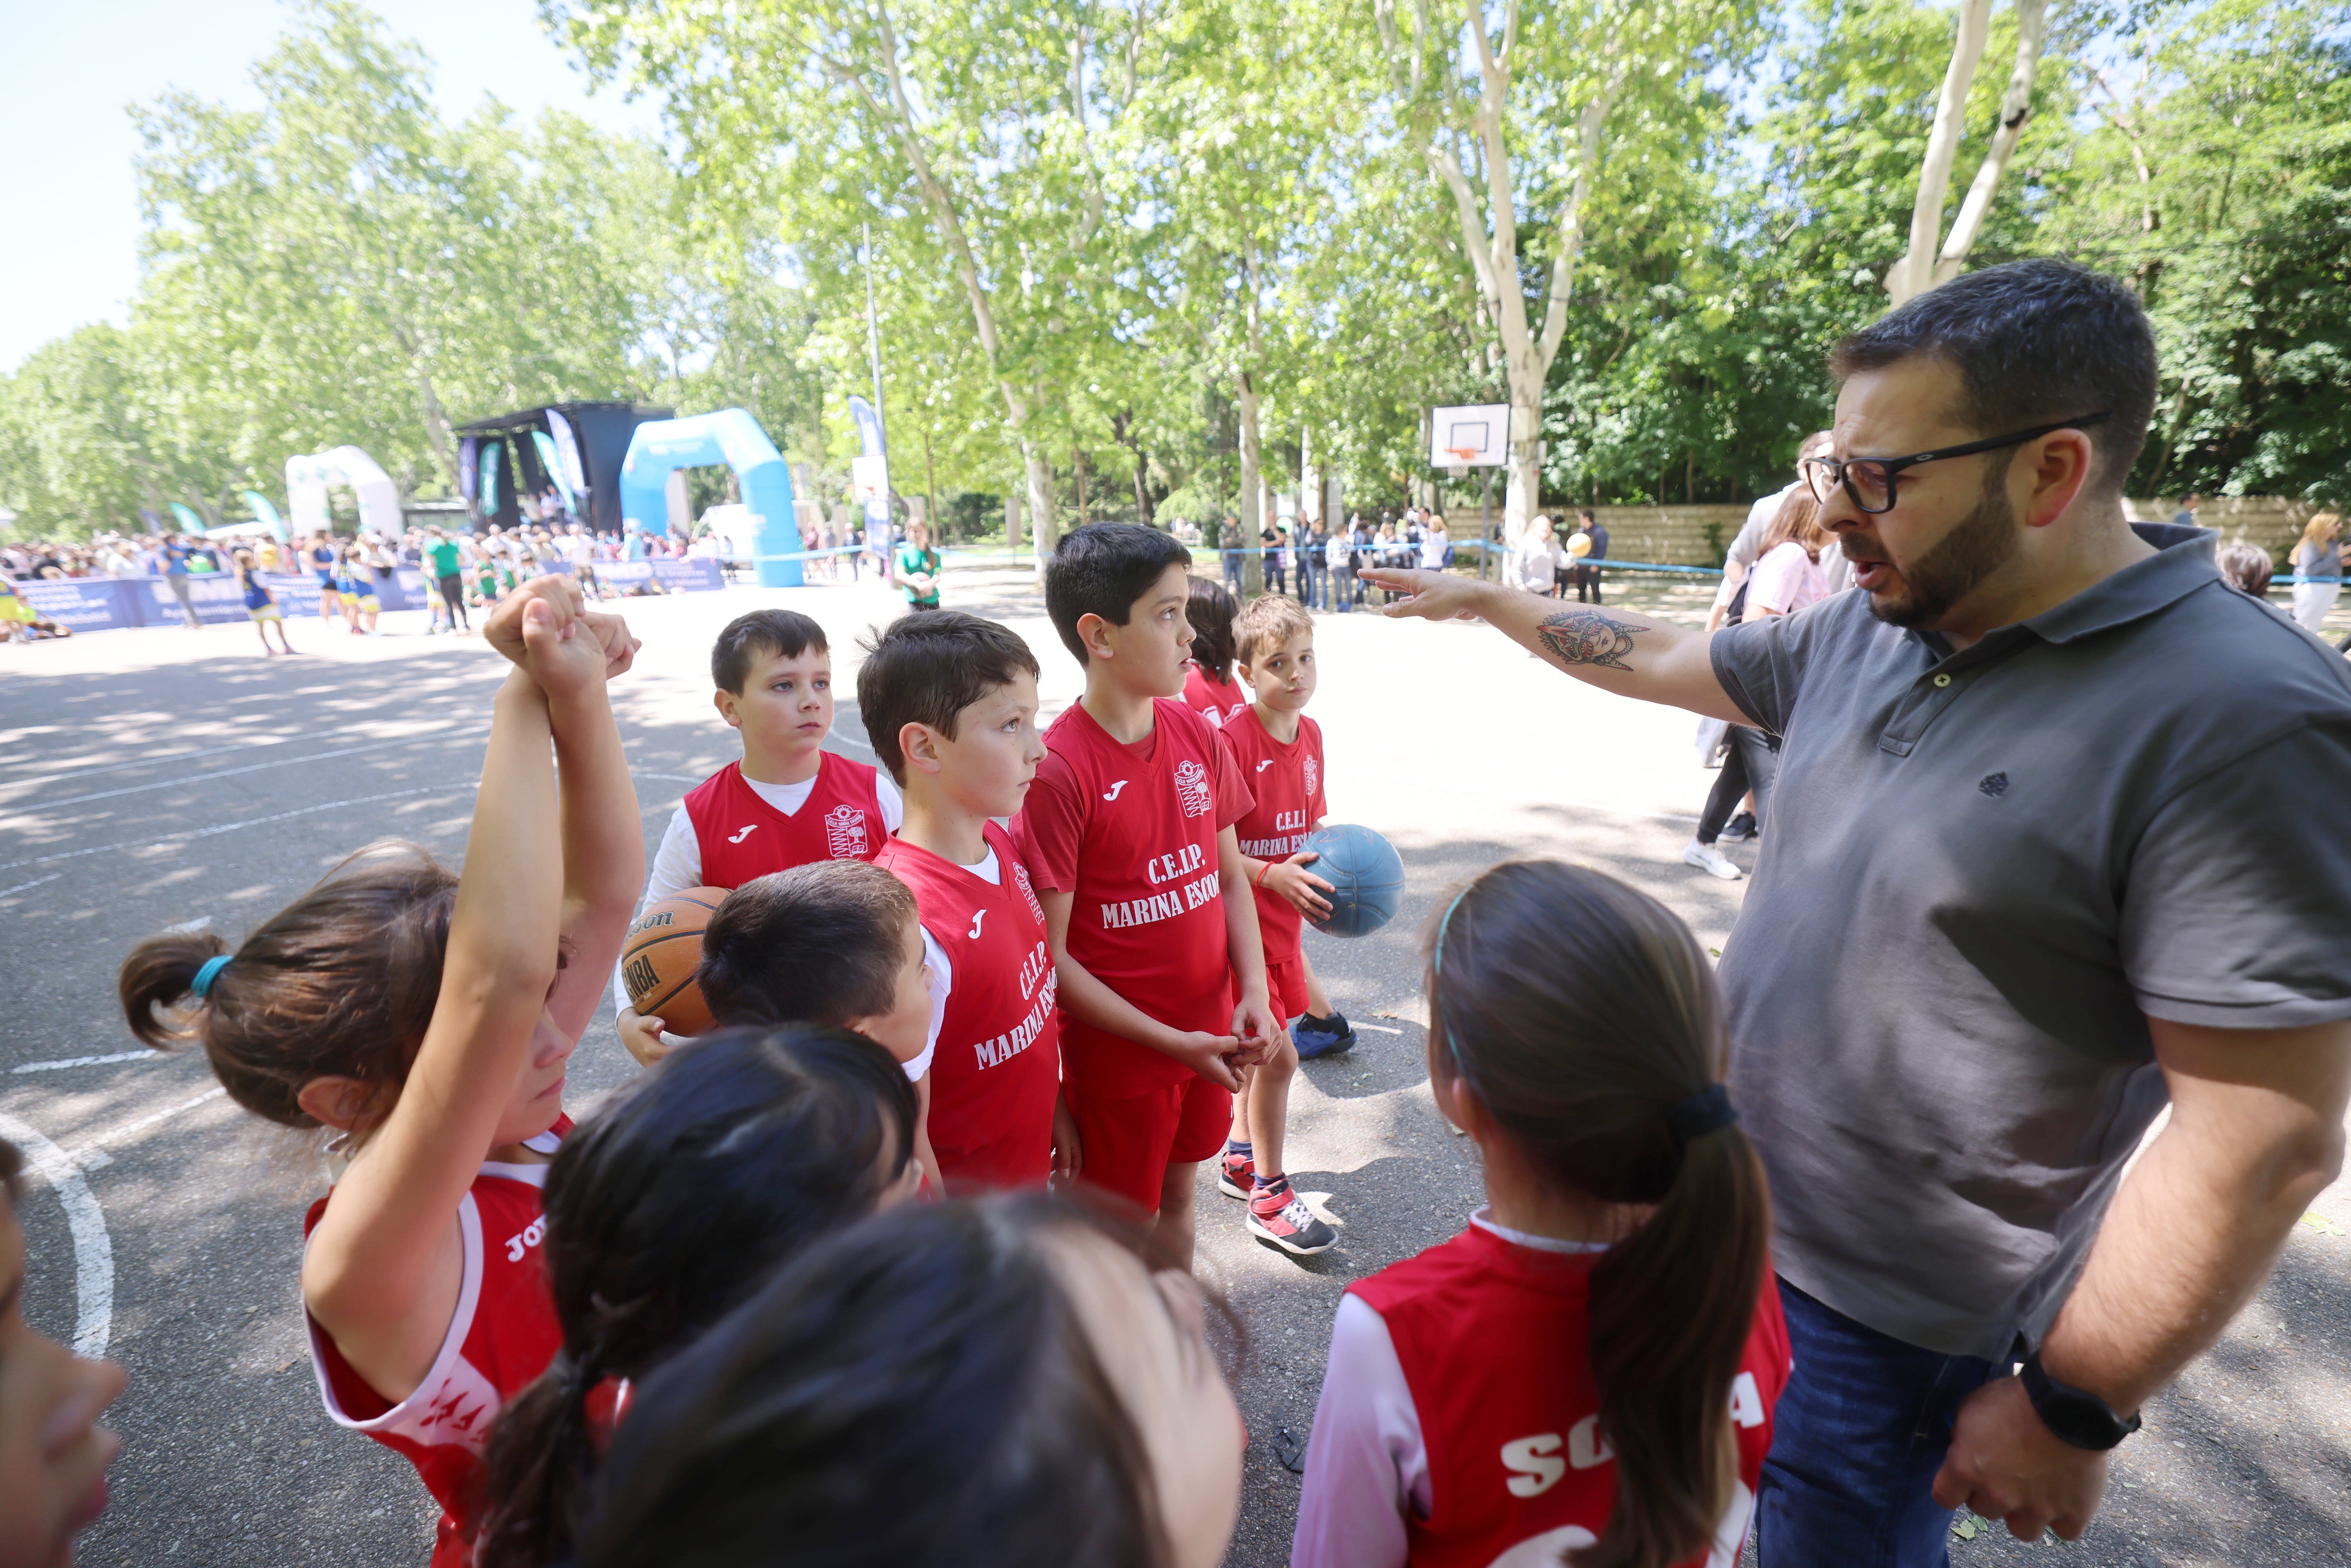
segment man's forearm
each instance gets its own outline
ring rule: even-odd
[[[2135,1411],[2213,1343],[2264,1281],[2292,1227],[2339,1168],[2342,1152],[2344,1027],[2267,1031],[2259,1051],[2292,1059],[2294,1081],[2255,1082],[2260,1064],[2227,1077],[2172,1078],[2173,1117],[2131,1171],[2106,1216],[2078,1281],[2043,1345],[2043,1364],[2054,1379],[2095,1392],[2118,1412]],[[2193,1030],[2192,1035],[2242,1040],[2257,1031]],[[2158,1053],[2181,1027],[2158,1024]]]

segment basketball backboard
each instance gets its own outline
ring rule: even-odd
[[[1511,407],[1506,404],[1443,406],[1435,409],[1432,423],[1432,448],[1429,458],[1432,465],[1456,468],[1507,465]]]

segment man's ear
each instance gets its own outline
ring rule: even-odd
[[[742,722],[738,708],[739,698],[737,694],[723,688],[719,688],[714,691],[714,706],[723,719],[732,727],[740,728]]]
[[[298,1105],[319,1124],[348,1133],[370,1120],[377,1088],[361,1080],[343,1075],[322,1075],[305,1083],[297,1093]]]
[[[2096,460],[2095,448],[2085,433],[2069,428],[2043,438],[2027,449],[2031,491],[2023,512],[2027,527],[2045,527],[2059,519],[2085,487]]]

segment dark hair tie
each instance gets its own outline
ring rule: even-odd
[[[1675,1139],[1677,1152],[1696,1138],[1733,1124],[1739,1119],[1724,1084],[1718,1082],[1667,1108],[1667,1121]]]

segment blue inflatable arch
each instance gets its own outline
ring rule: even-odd
[[[671,470],[725,463],[737,476],[743,502],[758,519],[754,530],[756,581],[765,587],[803,586],[802,560],[795,558],[802,549],[788,465],[753,416],[738,407],[703,415],[642,423],[635,428],[622,467],[620,488],[625,530],[662,532],[666,526],[665,486]]]

